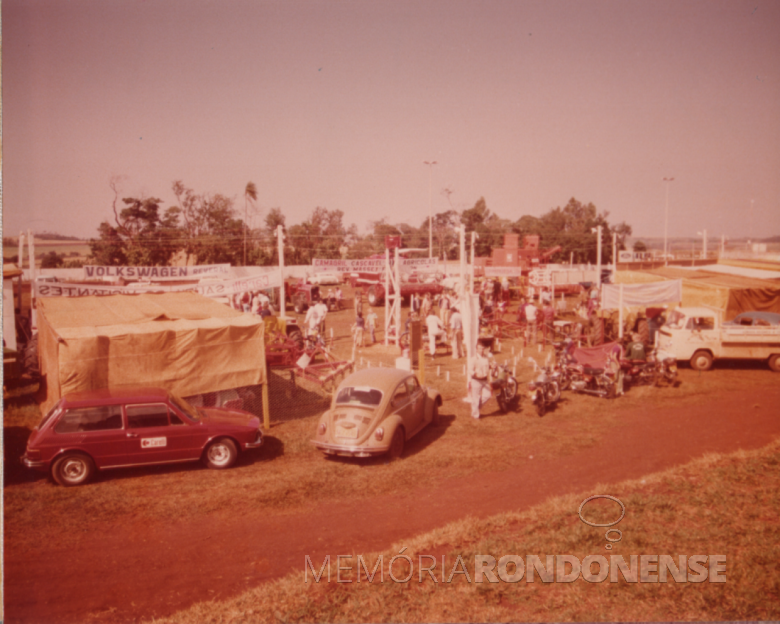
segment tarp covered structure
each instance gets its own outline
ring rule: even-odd
[[[780,312],[780,286],[774,281],[673,267],[665,267],[644,271],[619,271],[613,281],[626,284],[646,283],[682,279],[682,306],[687,307],[707,306],[723,311],[723,320],[729,320],[741,312],[748,311],[763,311]]]
[[[604,284],[602,290],[601,308],[612,309],[630,306],[639,306],[643,307],[671,303],[679,303],[682,299],[682,280],[664,280],[655,282],[627,284]]]
[[[38,299],[39,325],[39,352],[45,397],[41,408],[45,412],[64,394],[81,390],[140,385],[163,387],[184,396],[265,383],[264,323],[260,317],[242,313],[195,293],[194,292],[68,298],[56,297]]]

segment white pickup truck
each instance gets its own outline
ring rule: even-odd
[[[691,307],[672,310],[665,324],[659,331],[658,348],[674,356],[678,360],[688,360],[693,369],[703,371],[710,370],[715,359],[723,358],[736,359],[753,359],[766,360],[773,371],[780,372],[780,323],[780,315],[769,313],[747,313],[738,317],[736,321],[721,323],[719,313],[713,309],[701,307]],[[751,319],[749,324],[744,322],[747,318]],[[747,314],[756,316],[755,320]]]

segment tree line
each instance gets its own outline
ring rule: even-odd
[[[236,206],[236,199],[220,194],[198,192],[175,180],[172,188],[177,204],[163,209],[161,199],[153,197],[120,197],[117,181],[112,179],[110,186],[114,192],[112,207],[113,219],[100,223],[97,238],[90,239],[90,262],[102,265],[167,265],[184,258],[197,264],[278,265],[276,230],[281,225],[285,235],[284,250],[286,264],[310,264],[314,258],[361,258],[384,252],[385,235],[400,235],[403,248],[428,248],[429,217],[418,226],[406,223],[389,223],[387,219],[372,221],[370,233],[360,234],[356,224],[344,224],[344,211],[317,206],[302,223],[288,225],[281,208],[271,208],[264,217],[262,227],[251,228],[248,224],[249,209],[256,213],[257,188],[251,181],[245,188],[242,206]],[[594,205],[571,198],[565,206],[553,208],[540,217],[525,215],[515,220],[501,218],[489,210],[484,198],[479,198],[471,208],[460,211],[452,209],[432,215],[433,254],[442,259],[456,259],[458,254],[460,224],[465,225],[466,233],[477,233],[475,248],[476,256],[489,256],[494,248],[503,246],[504,234],[539,235],[542,248],[562,247],[551,259],[560,262],[595,263],[597,254],[596,226],[602,225],[602,262],[611,262],[613,232],[617,237],[618,249],[623,249],[633,229],[624,222],[610,226],[607,211],[599,212]],[[444,189],[443,194],[449,198],[451,191]]]

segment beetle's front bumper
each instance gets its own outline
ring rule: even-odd
[[[384,447],[353,447],[333,444],[316,440],[311,440],[312,444],[321,451],[329,455],[333,455],[355,457],[371,457],[383,454],[388,452],[390,446]]]

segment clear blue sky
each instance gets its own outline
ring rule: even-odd
[[[250,179],[258,186],[261,219],[272,206],[282,208],[289,225],[306,219],[316,206],[343,210],[346,222],[364,226],[377,218],[420,225],[429,211],[429,169],[422,161],[437,160],[432,172],[434,213],[450,208],[441,190],[451,188],[454,207],[462,211],[484,195],[489,209],[507,219],[540,214],[575,197],[610,212],[610,221],[628,221],[638,236],[663,236],[664,177],[675,177],[669,188],[670,236],[689,236],[706,227],[711,236],[780,235],[780,1],[651,1],[334,1],[190,0],[3,0],[3,225],[6,236],[28,228],[89,237],[111,213],[110,178],[121,175],[123,196],[154,195],[173,205],[172,182],[179,179],[194,189],[234,196],[243,210],[243,189]]]

